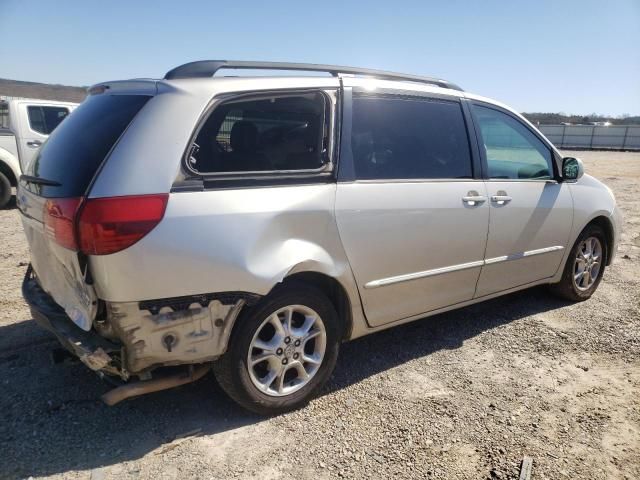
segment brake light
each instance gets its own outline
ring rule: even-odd
[[[48,199],[44,206],[44,223],[46,235],[64,247],[75,251],[79,248],[76,241],[75,228],[75,219],[77,211],[82,201],[82,197],[75,197],[73,198],[56,198]]]
[[[160,221],[163,217],[168,199],[168,194],[115,197],[88,199],[81,208],[78,220],[77,233],[79,249],[87,255],[105,255],[117,252],[129,247],[138,241],[151,231]]]
[[[75,251],[79,250],[89,255],[104,255],[117,252],[131,246],[151,231],[163,218],[169,194],[130,196],[87,199],[83,197],[63,198],[52,198],[47,200],[44,207],[44,223],[46,236],[65,248]]]

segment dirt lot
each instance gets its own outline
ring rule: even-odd
[[[576,152],[585,160],[586,170],[612,187],[627,219],[618,255],[595,296],[585,304],[568,304],[549,296],[543,288],[536,288],[380,333],[344,345],[334,376],[322,396],[300,411],[266,420],[246,413],[226,398],[211,376],[185,387],[140,398],[109,408],[96,398],[109,388],[78,362],[52,363],[50,355],[55,342],[35,325],[20,296],[20,284],[29,258],[15,208],[0,212],[0,453],[0,478],[110,478],[365,478],[517,478],[523,455],[533,457],[533,479],[640,478],[640,276],[640,153]]]

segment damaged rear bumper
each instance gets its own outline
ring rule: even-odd
[[[62,308],[38,284],[30,264],[23,281],[22,292],[24,298],[30,308],[33,319],[41,326],[54,334],[62,345],[71,353],[76,356],[88,367],[94,371],[111,375],[116,375],[126,380],[128,376],[121,366],[119,356],[121,347],[116,343],[100,336],[94,330],[85,331],[76,326]]]
[[[93,327],[88,331],[84,331],[74,324],[64,310],[39,284],[33,270],[30,265],[23,281],[22,292],[36,322],[54,334],[63,346],[82,361],[87,367],[97,372],[117,376],[126,381],[133,374],[146,380],[150,378],[149,372],[158,367],[200,364],[212,361],[224,354],[235,321],[242,308],[259,300],[259,296],[244,292],[225,292],[137,302],[106,302],[106,313],[93,322]]]

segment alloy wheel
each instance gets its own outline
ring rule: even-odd
[[[260,391],[270,396],[284,396],[292,394],[307,385],[317,372],[323,361],[326,348],[327,335],[324,323],[320,317],[314,310],[302,305],[290,305],[279,309],[263,321],[252,338],[247,357],[247,366],[252,383]]]
[[[600,240],[593,236],[587,238],[579,245],[575,259],[573,279],[575,287],[581,291],[585,291],[592,287],[596,281],[601,268],[602,256],[603,249]]]

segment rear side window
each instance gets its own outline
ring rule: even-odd
[[[69,109],[65,107],[43,106],[28,106],[27,109],[30,128],[35,131],[44,135],[48,135],[52,133],[55,128],[63,121],[69,113]]]
[[[511,116],[491,108],[474,105],[474,111],[481,131],[486,157],[489,177],[493,179],[550,179],[553,175],[551,152],[548,147],[531,132],[528,128]]]
[[[189,168],[198,173],[209,174],[240,172],[257,172],[320,169],[327,161],[328,129],[328,102],[322,93],[308,93],[286,94],[227,102],[217,107],[202,126],[190,151]]]
[[[33,162],[28,166],[26,174],[59,183],[61,186],[43,185],[29,182],[26,187],[35,193],[47,197],[71,197],[84,195],[100,165],[126,128],[150,97],[139,95],[97,95],[88,97],[51,135],[39,151]]]
[[[472,177],[472,165],[468,137],[461,107],[458,102],[438,100],[364,97],[353,98],[352,148],[356,177],[360,179],[430,179],[441,178],[452,179]]]

